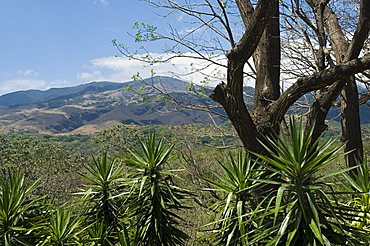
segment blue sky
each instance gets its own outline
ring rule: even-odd
[[[198,59],[180,58],[173,59],[169,64],[160,63],[151,65],[121,57],[115,57],[118,53],[111,41],[116,38],[119,43],[123,42],[134,51],[138,46],[127,33],[132,31],[132,26],[137,21],[151,24],[158,27],[162,34],[170,31],[169,23],[180,33],[197,33],[203,37],[203,28],[194,28],[183,14],[174,13],[164,20],[157,15],[164,14],[163,10],[150,7],[145,1],[139,0],[0,0],[0,95],[18,90],[37,89],[44,90],[53,87],[60,87],[71,86],[92,81],[106,81],[123,82],[131,80],[131,76],[139,72],[142,77],[150,77],[152,68],[159,75],[185,75],[180,78],[197,83],[212,75],[214,79],[209,85],[214,85],[221,80],[225,80],[225,69],[202,62]],[[163,43],[152,43],[147,47],[152,56],[168,58],[163,52]],[[216,56],[218,62],[226,64],[225,56]],[[193,73],[194,69],[203,71],[203,73]],[[213,40],[212,36],[204,35],[206,39]],[[235,29],[238,34],[238,27],[244,25],[235,25]],[[210,41],[207,45],[214,46],[214,41]],[[241,20],[236,19],[232,21],[238,24]],[[188,56],[194,56],[193,52]]]
[[[149,74],[149,69],[141,64],[134,64],[128,65],[128,61],[113,57],[118,53],[111,43],[113,39],[124,42],[131,47],[135,47],[135,43],[127,34],[135,21],[141,21],[165,27],[165,23],[155,14],[155,10],[144,2],[137,0],[0,0],[0,94],[6,93],[17,90],[30,89],[46,89],[52,87],[58,87],[69,86],[91,81],[107,80],[120,81],[128,81],[137,70],[142,70],[144,76]],[[151,46],[151,52],[161,53],[160,47]]]

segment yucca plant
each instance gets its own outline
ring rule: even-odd
[[[39,197],[31,195],[35,190],[39,182],[35,182],[28,185],[25,182],[24,176],[22,174],[15,172],[8,172],[5,179],[0,180],[0,244],[5,246],[16,245],[35,245],[38,240],[37,236],[34,232],[39,228],[39,224],[43,219],[42,211],[40,211],[38,206],[42,207],[41,204],[42,199]]]
[[[93,223],[86,227],[87,236],[86,241],[90,242],[92,246],[93,245],[100,245],[103,240],[104,243],[104,238],[106,238],[106,225],[105,225],[103,220],[97,218],[97,220]],[[106,243],[109,244],[110,240],[105,240]]]
[[[370,174],[368,166],[367,158],[364,158],[363,162],[358,165],[354,172],[344,173],[343,175],[348,183],[342,183],[347,191],[352,192],[354,197],[350,203],[350,205],[361,210],[361,213],[358,214],[359,220],[353,223],[356,227],[370,231]]]
[[[81,227],[81,220],[79,216],[72,217],[72,213],[70,208],[65,210],[61,209],[57,209],[50,213],[50,217],[48,223],[45,224],[43,234],[45,238],[36,245],[41,246],[46,245],[55,246],[78,245],[84,245],[80,243],[81,241],[81,236],[85,229]]]
[[[224,173],[223,175],[216,175],[216,180],[205,179],[212,185],[214,190],[220,193],[223,197],[212,206],[216,213],[216,217],[213,222],[208,225],[214,227],[212,231],[215,237],[215,243],[218,245],[248,245],[248,237],[247,232],[251,230],[254,226],[252,222],[254,222],[253,218],[257,215],[260,207],[264,202],[264,198],[258,198],[258,194],[266,189],[266,184],[257,181],[262,177],[267,178],[266,175],[271,179],[275,174],[268,174],[266,168],[254,159],[242,149],[240,149],[236,158],[230,153],[226,162],[218,161]]]
[[[162,139],[157,140],[155,133],[150,133],[146,141],[141,143],[141,152],[131,152],[132,157],[127,160],[128,164],[136,169],[135,174],[133,177],[136,182],[136,187],[135,192],[131,197],[131,202],[132,214],[136,221],[134,227],[136,228],[134,245],[161,246],[184,245],[185,241],[188,237],[182,230],[177,227],[181,219],[176,213],[176,211],[187,208],[184,204],[189,192],[175,185],[172,178],[178,170],[170,170],[165,167],[166,163],[172,159],[171,153],[173,146],[166,147]]]
[[[279,188],[273,198],[275,203],[274,208],[266,211],[269,216],[273,216],[273,223],[270,227],[261,231],[259,236],[255,238],[255,242],[264,242],[268,245],[330,245],[334,244],[345,245],[369,245],[368,236],[362,231],[352,226],[350,222],[356,219],[354,209],[339,202],[336,198],[341,193],[336,193],[330,184],[326,183],[327,178],[348,171],[344,170],[329,174],[322,174],[325,167],[336,159],[342,146],[335,143],[334,138],[322,143],[312,141],[313,127],[305,131],[302,121],[298,123],[290,119],[290,131],[288,136],[284,135],[279,138],[268,138],[263,143],[269,155],[255,154],[269,165],[270,170],[280,174],[280,178],[275,180],[266,180],[262,182],[277,184]]]
[[[84,238],[85,245],[96,246],[101,246],[102,244],[102,240],[100,239],[104,238],[106,229],[104,228],[106,227],[103,221],[100,220],[95,223],[92,224],[86,228],[85,227],[87,234]],[[114,238],[109,240],[103,241],[104,242],[108,245],[113,246],[128,246],[132,245],[133,236],[129,234],[129,232],[125,224],[121,223],[120,225],[121,231],[114,234],[115,236]]]
[[[88,182],[79,194],[83,195],[83,203],[85,219],[85,224],[89,227],[89,231],[93,241],[103,246],[113,244],[118,241],[118,233],[121,231],[123,222],[121,221],[124,216],[125,210],[124,204],[125,196],[128,192],[123,189],[125,188],[123,178],[124,173],[122,164],[115,159],[111,160],[108,157],[106,152],[99,159],[94,158],[92,163],[85,166],[87,172],[80,175]]]
[[[128,231],[125,225],[124,224],[122,231],[120,233],[118,239],[119,237],[118,245],[121,246],[129,246],[133,245],[130,238]]]

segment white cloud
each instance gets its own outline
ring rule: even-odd
[[[46,88],[48,83],[44,80],[36,79],[11,79],[5,81],[1,83],[0,92],[0,94],[4,94],[10,92],[20,90],[34,89],[39,88]]]
[[[59,87],[74,86],[75,84],[68,80],[64,79],[55,79],[57,80],[48,81],[47,87],[45,88],[39,88],[43,90],[43,89],[47,89],[55,87]]]
[[[131,59],[123,57],[102,57],[91,60],[84,71],[77,73],[75,81],[61,80],[47,80],[39,77],[39,73],[32,69],[19,70],[15,76],[9,75],[8,79],[0,81],[0,95],[14,91],[33,89],[45,90],[54,87],[59,87],[72,86],[80,83],[84,83],[94,81],[101,81],[124,82],[131,81],[133,75],[139,73],[140,77],[145,78],[151,77],[153,71],[155,75],[166,76],[172,76],[199,84],[206,80],[209,82],[208,86],[214,86],[221,81],[226,81],[226,68],[201,59],[196,59],[194,53],[185,53],[183,57],[176,57],[167,62],[160,62],[151,64],[135,59]],[[169,54],[158,54],[152,53],[151,56],[156,59],[160,58],[165,59],[169,58]],[[220,64],[226,65],[226,59],[220,56],[212,58]]]
[[[100,4],[106,6],[109,4],[109,0],[92,0],[93,4]]]
[[[114,56],[96,58],[90,61],[89,70],[78,73],[77,77],[83,82],[96,81],[107,81],[124,82],[132,80],[132,76],[138,73],[143,78],[151,77],[153,72],[157,75],[178,77],[178,78],[200,84],[206,79],[209,83],[208,86],[214,86],[221,81],[226,81],[226,68],[201,59],[196,59],[197,55],[193,53],[184,53],[183,56],[173,58],[166,62],[155,62],[151,64],[137,59],[130,59],[126,57],[112,57]],[[150,53],[151,58],[165,60],[169,58],[169,54]],[[211,59],[216,62],[225,66],[227,62],[223,56],[216,56]],[[246,85],[253,85],[248,79]],[[246,72],[250,72],[250,70],[246,65]]]
[[[85,82],[93,80],[98,81],[106,80],[109,81],[116,81],[118,82],[131,80],[133,75],[139,73],[142,78],[150,77],[153,70],[156,75],[169,76],[173,76],[196,83],[199,83],[207,77],[210,81],[210,85],[214,85],[225,79],[226,74],[226,70],[225,68],[200,59],[190,58],[195,56],[195,54],[185,52],[184,57],[177,57],[172,59],[168,62],[159,62],[151,64],[135,59],[131,59],[124,57],[103,57],[94,59],[90,61],[90,68],[91,72],[86,72],[86,71],[79,73],[77,77]],[[153,53],[149,55],[156,59],[160,58],[165,59],[169,58],[169,54],[155,54]],[[226,64],[226,60],[221,57],[214,57],[214,60],[222,64]]]
[[[109,1],[107,0],[99,0],[100,3],[104,5],[108,5],[109,3]]]
[[[12,92],[14,91],[25,90],[35,89],[44,90],[55,87],[63,87],[73,85],[67,80],[58,80],[48,81],[41,79],[36,79],[23,78],[19,79],[12,79],[6,80],[0,83],[0,95]]]
[[[40,74],[32,69],[27,69],[25,70],[20,70],[17,72],[19,76],[20,75],[27,77],[36,77]]]
[[[77,74],[77,76],[80,80],[85,81],[100,81],[104,80],[104,78],[101,73],[100,71],[94,71],[92,72],[82,72]]]
[[[70,86],[74,84],[69,81],[64,79],[47,80],[43,78],[39,78],[39,73],[31,68],[26,69],[22,69],[18,70],[15,74],[8,74],[6,79],[0,80],[0,95],[16,91],[33,89],[44,90],[54,87],[61,87]]]

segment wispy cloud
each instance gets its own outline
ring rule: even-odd
[[[38,72],[33,69],[29,68],[25,69],[22,69],[18,70],[16,74],[11,75],[11,74],[8,75],[8,79],[3,80],[2,82],[0,79],[0,95],[3,94],[19,90],[46,88],[48,84],[45,80],[38,78],[39,74]]]
[[[109,3],[109,1],[107,0],[99,0],[100,3],[104,5],[108,5]]]
[[[137,59],[131,59],[123,57],[116,57],[112,56],[96,58],[88,62],[85,69],[76,74],[76,80],[73,81],[61,79],[55,80],[48,80],[42,77],[39,73],[32,69],[19,70],[14,76],[9,75],[7,79],[0,81],[0,94],[4,94],[10,92],[19,90],[38,89],[43,90],[55,87],[59,87],[72,86],[78,84],[94,81],[126,82],[132,80],[132,76],[138,74],[143,78],[148,78],[153,74],[163,76],[171,76],[196,83],[201,84],[206,80],[209,86],[214,86],[221,81],[226,81],[226,68],[201,59],[191,58],[197,55],[193,53],[185,53],[183,57],[175,57],[167,62],[149,63],[144,62]],[[149,55],[155,59],[165,59],[169,58],[169,54],[157,54],[153,53]],[[226,59],[220,56],[216,56],[212,58],[220,64],[226,65]],[[246,85],[252,85],[250,82]]]
[[[83,81],[99,81],[104,80],[104,78],[101,73],[100,71],[94,71],[90,72],[82,72],[77,74],[77,78]]]
[[[5,81],[1,83],[0,90],[0,94],[4,94],[10,92],[19,90],[23,90],[39,88],[43,88],[47,87],[47,83],[45,80],[33,79],[11,79]]]
[[[224,66],[221,66],[214,64],[210,61],[199,59],[195,53],[184,53],[182,57],[175,57],[166,62],[159,62],[149,63],[141,61],[138,59],[130,59],[126,57],[115,57],[111,56],[107,57],[102,57],[91,60],[88,66],[90,71],[84,71],[76,75],[81,82],[98,81],[107,81],[124,82],[132,80],[133,75],[139,74],[141,78],[147,78],[153,75],[153,71],[155,75],[166,76],[171,76],[175,77],[198,84],[202,84],[206,81],[209,86],[214,86],[222,81],[226,81],[226,68],[227,60],[222,56],[214,56],[212,61],[216,62]],[[156,60],[157,59],[165,60],[169,58],[170,54],[164,54],[152,53],[148,55]],[[254,86],[254,81],[247,78],[245,84],[250,86]],[[246,66],[245,71],[249,73],[252,71]]]
[[[105,6],[109,5],[109,0],[93,0],[91,1],[95,4],[100,4]]]
[[[6,79],[0,81],[0,95],[16,91],[33,89],[44,90],[54,87],[62,87],[74,85],[69,80],[61,79],[45,80],[40,74],[40,73],[31,68],[26,69],[19,69],[16,73],[12,74],[8,74]]]
[[[0,95],[16,91],[23,90],[35,89],[44,90],[54,87],[63,87],[72,85],[71,81],[61,79],[49,81],[43,79],[31,78],[17,78],[15,79],[10,79],[3,81],[0,82]]]
[[[28,69],[24,70],[20,70],[16,73],[19,75],[27,77],[35,77],[39,76],[39,73],[35,71],[32,69]]]
[[[172,59],[167,62],[148,63],[135,59],[131,59],[124,57],[103,57],[94,59],[90,61],[90,71],[84,71],[78,74],[77,77],[82,80],[93,81],[99,81],[103,80],[112,81],[130,81],[133,75],[138,73],[143,78],[150,77],[154,71],[155,75],[169,76],[173,76],[196,83],[200,83],[205,80],[209,80],[210,85],[214,85],[223,80],[225,80],[226,72],[225,68],[212,64],[211,62],[189,57],[193,57],[196,55],[191,53],[186,53],[184,57],[177,57]],[[157,54],[153,53],[149,55],[155,59],[165,59],[169,58],[169,54]],[[219,63],[226,64],[226,60],[220,57],[214,57]]]

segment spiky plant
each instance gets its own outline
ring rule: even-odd
[[[79,194],[83,195],[83,203],[85,219],[85,223],[89,228],[89,233],[93,236],[93,240],[103,246],[113,244],[118,241],[118,233],[121,231],[122,223],[121,219],[123,218],[125,211],[123,204],[127,192],[123,189],[122,180],[124,174],[123,167],[120,162],[115,159],[111,160],[108,158],[107,153],[105,153],[98,158],[94,158],[92,163],[85,165],[86,173],[80,175],[88,182]]]
[[[224,174],[220,175],[216,174],[216,180],[207,179],[207,182],[211,184],[215,191],[219,192],[223,197],[212,206],[216,213],[216,217],[214,221],[208,225],[214,227],[213,231],[216,245],[248,245],[248,240],[247,233],[252,227],[253,216],[257,214],[258,209],[264,199],[259,199],[257,194],[261,192],[266,188],[265,184],[258,182],[258,179],[267,175],[272,179],[273,174],[267,174],[266,169],[242,149],[240,149],[236,158],[230,153],[226,162],[218,161]]]
[[[361,210],[361,213],[358,214],[359,219],[353,223],[356,227],[370,231],[370,175],[367,158],[364,158],[363,162],[358,165],[354,172],[346,173],[343,174],[348,184],[342,183],[347,191],[353,192],[353,198],[350,205]]]
[[[177,227],[180,220],[183,220],[175,212],[186,207],[184,204],[189,193],[186,190],[176,186],[172,178],[175,174],[177,170],[170,170],[165,167],[166,163],[170,161],[172,157],[171,153],[173,146],[166,147],[162,139],[157,140],[155,133],[150,133],[146,141],[141,143],[141,152],[132,152],[132,157],[126,161],[128,164],[135,168],[136,172],[134,176],[137,186],[130,202],[132,207],[133,215],[136,221],[135,226],[136,230],[135,237],[135,245],[162,246],[183,245],[188,237],[182,230]]]
[[[352,226],[350,222],[356,220],[356,214],[353,208],[340,203],[336,198],[341,194],[334,191],[332,185],[326,182],[328,177],[338,175],[349,170],[343,170],[328,174],[324,172],[324,168],[337,159],[341,146],[335,143],[335,139],[331,139],[322,143],[312,141],[313,127],[305,131],[302,121],[298,123],[290,119],[290,134],[274,138],[267,138],[263,144],[270,155],[257,155],[269,165],[272,171],[280,174],[280,178],[273,181],[269,180],[263,182],[277,184],[279,187],[274,198],[275,205],[273,209],[268,209],[266,213],[273,216],[273,223],[271,227],[260,231],[259,236],[255,238],[255,242],[264,242],[268,245],[330,245],[334,244],[345,245],[367,245],[369,238],[363,231]]]
[[[119,237],[118,245],[123,246],[129,246],[134,245],[131,242],[131,240],[127,229],[125,225],[124,225],[122,230],[119,234],[118,239]]]
[[[35,182],[28,185],[25,182],[24,176],[19,173],[10,171],[6,174],[6,178],[0,179],[0,244],[5,246],[16,245],[35,245],[38,239],[36,234],[34,232],[38,227],[43,218],[42,213],[38,207],[40,201],[41,203],[41,198],[31,194],[35,191],[39,182]]]
[[[40,246],[48,245],[53,246],[79,245],[81,245],[81,236],[82,232],[86,229],[81,228],[81,220],[79,216],[73,217],[72,214],[71,209],[57,209],[50,213],[49,221],[45,224],[43,233],[44,239],[37,245]]]

